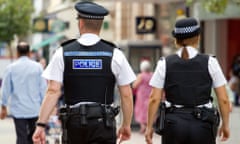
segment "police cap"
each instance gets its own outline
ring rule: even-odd
[[[200,27],[197,20],[194,18],[184,18],[182,19],[181,19],[176,22],[174,30],[172,32],[173,36],[178,39],[184,39],[193,37],[197,35],[199,35],[200,31]]]
[[[92,2],[85,1],[83,2],[79,2],[75,4],[75,8],[78,12],[78,18],[89,19],[100,19],[98,20],[104,19],[104,15],[105,16],[109,13],[108,10],[101,6],[97,4]]]

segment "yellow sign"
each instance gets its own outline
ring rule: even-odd
[[[137,17],[136,20],[136,32],[139,34],[150,33],[154,33],[156,30],[156,22],[155,18],[151,17]]]
[[[48,32],[48,20],[43,18],[37,18],[33,20],[33,27],[35,32]]]

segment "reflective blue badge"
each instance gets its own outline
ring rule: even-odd
[[[100,59],[74,59],[72,60],[73,64],[73,69],[102,69],[102,60]]]

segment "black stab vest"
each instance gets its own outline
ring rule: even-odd
[[[65,103],[71,105],[81,102],[96,102],[104,104],[110,104],[113,102],[113,98],[115,82],[115,77],[112,72],[111,68],[111,64],[113,53],[114,45],[110,43],[103,40],[100,41],[94,45],[90,46],[86,46],[82,45],[75,40],[69,42],[62,45],[63,49],[64,65],[65,65],[64,70],[64,80],[63,78]]]
[[[199,54],[194,57],[194,58],[187,60],[185,60],[181,58],[177,55],[171,55],[167,57],[166,58],[166,75],[164,87],[166,93],[166,97],[167,101],[171,102],[172,104],[183,105],[187,107],[192,107],[208,103],[211,99],[212,80],[208,70],[208,65],[209,55]]]

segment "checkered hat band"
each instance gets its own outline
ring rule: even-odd
[[[176,34],[184,34],[191,33],[197,30],[199,27],[197,24],[196,26],[192,26],[180,28],[175,28],[174,31]]]
[[[92,19],[103,19],[105,17],[103,16],[94,16],[81,13],[78,13],[78,16],[83,18]]]

